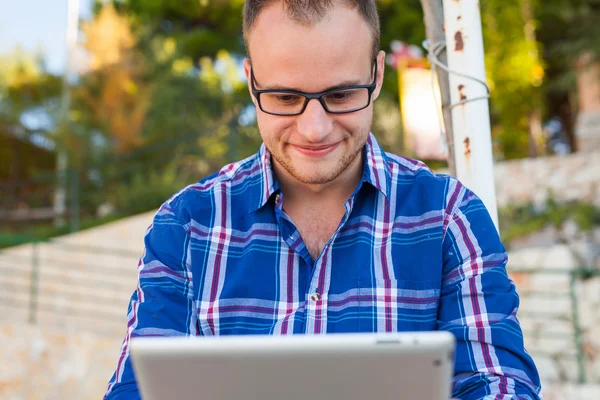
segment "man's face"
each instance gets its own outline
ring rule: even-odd
[[[356,10],[337,4],[324,19],[310,26],[303,26],[289,19],[279,2],[275,2],[261,12],[248,38],[248,45],[252,60],[252,66],[247,59],[244,64],[247,78],[250,82],[250,69],[253,69],[257,89],[290,89],[305,92],[320,92],[335,87],[347,85],[366,85],[373,82],[372,36],[369,27]],[[365,109],[347,114],[331,114],[326,112],[318,100],[311,100],[302,114],[297,116],[276,116],[262,112],[258,106],[256,99],[252,96],[257,109],[257,122],[262,139],[272,155],[278,170],[305,184],[323,184],[333,182],[343,172],[360,159],[360,153],[371,128],[373,111],[372,103]],[[371,97],[373,101],[380,92],[384,66],[384,53],[380,52],[377,58],[378,67],[377,86]]]

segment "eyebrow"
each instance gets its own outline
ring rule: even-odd
[[[358,80],[346,80],[318,92],[306,92],[297,88],[283,86],[281,85],[274,85],[267,87],[262,87],[258,90],[287,90],[299,92],[304,93],[319,93],[348,86],[365,85]],[[255,82],[259,87],[258,81],[254,75]]]

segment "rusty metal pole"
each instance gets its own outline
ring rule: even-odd
[[[450,74],[450,93],[452,104],[452,121],[454,136],[454,144],[457,178],[482,199],[496,226],[498,229],[498,217],[494,178],[490,120],[488,99],[489,93],[486,83],[486,78],[482,30],[479,0],[443,0],[445,19],[445,31],[449,69],[455,73]]]
[[[446,140],[448,149],[448,156],[447,161],[450,175],[456,176],[452,119],[451,111],[449,107],[451,100],[448,72],[433,65],[430,68],[436,68],[437,78],[439,83]],[[424,12],[424,21],[426,29],[426,34],[430,47],[445,40],[444,27],[444,16],[441,0],[421,0],[422,7]],[[447,65],[446,50],[442,48],[437,57],[442,64]]]

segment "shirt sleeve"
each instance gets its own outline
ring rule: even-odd
[[[443,248],[443,274],[438,319],[438,329],[450,331],[457,341],[453,387],[453,397],[463,400],[472,399],[539,399],[541,389],[538,372],[532,359],[524,347],[522,331],[517,316],[519,298],[514,285],[506,272],[507,254],[488,212],[479,198],[455,180],[451,180],[446,201]]]
[[[169,336],[198,335],[197,319],[194,307],[192,277],[189,262],[189,226],[182,223],[168,201],[158,211],[144,238],[145,249],[138,265],[138,282],[129,304],[127,316],[127,330],[120,352],[116,369],[108,384],[104,400],[128,400],[140,398],[130,358],[130,343],[133,338],[144,336]]]

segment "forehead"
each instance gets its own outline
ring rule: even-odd
[[[310,25],[301,24],[290,19],[285,12],[281,2],[274,2],[261,11],[248,36],[248,46],[255,75],[263,86],[293,87],[307,91],[317,91],[343,81],[360,80],[369,80],[372,66],[371,54],[372,48],[372,35],[368,25],[356,10],[341,4],[335,5],[326,16]]]

